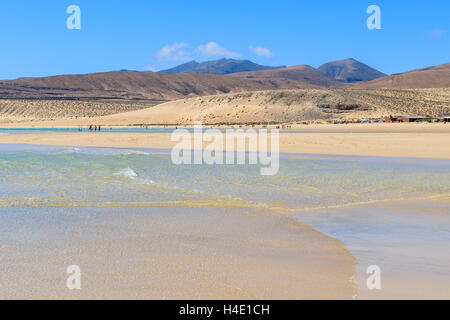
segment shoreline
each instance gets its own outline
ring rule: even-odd
[[[442,124],[357,124],[353,125],[314,125],[296,126],[288,130],[280,130],[279,153],[296,154],[393,157],[435,159],[450,159],[450,125]],[[106,127],[103,132],[37,132],[22,134],[0,134],[0,144],[20,144],[60,146],[121,148],[154,149],[170,149],[176,145],[176,141],[171,141],[171,133],[152,132],[150,128],[148,132],[108,132]],[[243,150],[236,151],[257,151],[247,147]],[[50,130],[53,127],[42,127]],[[209,126],[203,126],[205,131]],[[202,148],[209,144],[205,143]]]
[[[446,267],[450,260],[450,255],[445,253],[446,243],[440,240],[443,234],[448,233],[442,226],[448,222],[448,208],[450,204],[450,197],[438,199],[394,200],[368,204],[363,204],[345,208],[322,209],[314,212],[297,211],[292,215],[297,219],[311,226],[320,232],[343,242],[350,252],[357,260],[355,277],[357,300],[373,300],[422,299],[425,292],[428,299],[448,300],[448,287],[450,283],[450,273]],[[367,275],[366,268],[371,265],[377,265],[382,269],[381,290],[369,290],[366,286]],[[384,229],[387,224],[392,232],[387,234]],[[425,256],[428,262],[422,261]],[[396,242],[396,246],[391,245]]]
[[[330,130],[342,132],[450,132],[450,124],[442,122],[430,123],[426,122],[394,123],[385,122],[369,123],[331,123],[317,120],[308,124],[300,123],[277,123],[268,125],[264,124],[258,124],[252,125],[244,124],[219,124],[203,123],[203,128],[212,128],[225,129],[229,128],[256,129],[276,129],[278,125],[282,131],[302,130],[307,131],[323,131]],[[148,127],[149,129],[162,128],[166,129],[179,128],[193,128],[193,123],[189,124],[163,124],[165,123],[155,124],[146,123],[140,124],[136,124],[130,123],[131,120],[119,123],[112,121],[105,121],[101,118],[82,118],[78,119],[66,119],[54,120],[2,122],[0,118],[0,129],[65,129],[69,128],[74,129],[80,128],[88,129],[90,125],[100,125],[105,128],[124,128],[135,129]]]
[[[0,223],[10,226],[16,224],[26,229],[22,241],[27,244],[24,252],[15,248],[16,232],[6,232],[5,251],[14,263],[5,263],[7,290],[0,293],[8,297],[28,298],[49,299],[56,297],[67,299],[95,299],[103,297],[122,299],[133,297],[139,299],[157,298],[228,299],[383,299],[420,298],[423,291],[435,299],[445,299],[450,276],[444,268],[450,256],[441,253],[445,247],[440,235],[448,233],[445,228],[450,197],[441,195],[434,199],[392,200],[341,207],[326,207],[311,211],[304,211],[293,208],[287,212],[278,209],[273,202],[268,208],[163,206],[151,207],[86,207],[18,206],[0,208],[8,212]],[[57,283],[64,283],[64,270],[67,254],[82,267],[87,281],[80,294],[63,290]],[[372,292],[365,287],[367,276],[365,271],[368,265],[379,265],[382,269],[382,290]],[[34,216],[40,216],[39,231],[44,230],[46,236],[38,241],[45,241],[51,250],[36,248],[36,238],[40,236],[36,230]],[[44,271],[31,274],[23,266],[46,265],[41,258],[51,255],[52,264]],[[65,237],[61,238],[51,227],[69,218],[72,223],[63,223]],[[116,259],[110,273],[97,272],[105,268],[103,256]],[[33,293],[23,291],[38,278],[40,284]],[[111,280],[116,284],[114,288],[103,285]],[[430,258],[420,266],[422,254]],[[410,240],[418,243],[410,250]],[[16,280],[18,272],[22,274],[21,282]],[[416,268],[405,268],[405,261]],[[423,280],[412,283],[410,278],[418,278]],[[123,248],[127,248],[127,256],[123,257]],[[421,238],[415,239],[419,229]],[[86,246],[86,237],[92,245]],[[74,231],[79,235],[73,240]],[[126,162],[117,168],[126,167]],[[122,223],[125,216],[128,224]],[[441,226],[438,233],[435,226]],[[392,247],[392,240],[398,245]]]

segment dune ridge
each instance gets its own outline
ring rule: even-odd
[[[304,120],[327,119],[339,117],[345,114],[357,111],[367,111],[372,108],[367,105],[329,90],[315,90],[283,90],[248,92],[192,98],[169,102],[147,109],[109,116],[101,117],[97,121],[121,124],[129,124],[131,119],[134,124],[144,123],[149,124],[191,124],[195,121],[201,121],[206,124],[243,123],[263,123],[270,122],[280,123]]]
[[[237,124],[290,123],[310,121],[329,121],[337,119],[345,120],[376,119],[389,116],[414,115],[438,117],[450,111],[450,88],[440,89],[373,90],[336,89],[309,89],[269,90],[223,94],[181,99],[163,103],[138,101],[84,101],[62,100],[0,100],[0,123],[11,125],[47,121],[46,126],[52,126],[52,121],[63,122],[70,126],[80,126],[92,124],[113,125],[138,125],[142,124],[165,125],[192,125],[193,121],[201,121],[206,124]]]

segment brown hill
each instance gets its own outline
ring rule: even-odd
[[[370,67],[369,66],[354,59],[351,58],[349,59],[340,60],[327,63],[319,67],[318,70],[325,74],[330,78],[341,82],[350,83],[373,80],[387,75],[377,70]]]
[[[286,68],[271,70],[258,71],[234,73],[227,76],[236,78],[249,79],[256,81],[260,81],[266,84],[271,83],[267,81],[273,81],[278,84],[279,87],[296,88],[308,88],[331,87],[343,86],[342,84],[329,78],[321,72],[314,68],[308,65],[299,65]]]
[[[351,87],[361,89],[405,89],[412,88],[410,89],[421,88],[446,88],[450,87],[450,63],[421,69],[414,70],[409,72],[383,77],[372,81],[355,84]]]
[[[118,71],[112,72],[87,74],[81,75],[66,75],[38,78],[22,78],[14,80],[0,81],[0,98],[68,99],[103,99],[152,100],[171,100],[194,96],[210,95],[234,92],[251,91],[273,89],[273,85],[254,82],[248,80],[217,75],[181,74],[166,74],[146,72]]]

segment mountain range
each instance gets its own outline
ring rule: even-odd
[[[110,72],[76,75],[67,75],[37,78],[21,78],[14,80],[0,81],[0,98],[19,99],[82,99],[89,100],[110,99],[133,100],[156,100],[161,101],[179,99],[192,96],[201,96],[235,92],[265,90],[274,88],[270,86],[242,79],[235,79],[219,75],[201,74],[167,74],[147,72],[121,71]]]
[[[342,84],[333,79],[328,77],[318,70],[308,65],[300,65],[296,66],[271,70],[255,71],[234,73],[229,75],[230,77],[237,78],[247,79],[255,81],[266,82],[270,81],[272,82],[276,81],[279,85],[279,87],[288,88],[293,86],[292,81],[297,82],[297,85],[302,84],[302,88],[313,87],[337,87],[342,86]]]
[[[271,67],[259,65],[247,60],[222,59],[201,63],[193,61],[168,70],[157,72],[118,71],[77,75],[65,75],[37,78],[24,78],[0,81],[0,99],[82,99],[88,100],[107,99],[136,100],[171,100],[189,97],[241,92],[283,89],[309,89],[332,88],[378,89],[435,88],[450,88],[450,64],[424,68],[400,74],[386,76],[381,72],[353,59],[341,60],[327,63],[316,69],[307,65],[301,65],[289,67]]]
[[[180,65],[170,69],[160,71],[160,73],[174,73],[209,74],[232,75],[237,77],[253,79],[279,79],[281,78],[305,82],[314,85],[325,86],[338,85],[334,82],[353,83],[363,81],[370,81],[387,75],[362,63],[354,59],[350,59],[340,60],[327,63],[316,69],[307,65],[302,65],[289,67],[283,66],[275,67],[260,65],[247,60],[223,59],[199,63],[195,61],[191,61]]]
[[[195,61],[191,61],[170,69],[160,71],[160,73],[180,73],[203,74],[213,74],[224,75],[239,72],[250,71],[271,70],[276,69],[285,68],[285,66],[275,67],[259,65],[248,60],[243,60],[227,59],[223,58],[223,59],[199,63]]]

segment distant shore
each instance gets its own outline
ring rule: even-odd
[[[450,159],[450,124],[437,123],[433,124],[405,123],[380,123],[376,124],[335,124],[294,125],[289,129],[280,131],[280,152],[284,153],[301,154],[356,155],[363,156],[402,157],[423,158]],[[24,144],[47,145],[127,148],[171,149],[176,143],[171,138],[170,133],[142,133],[126,133],[108,132],[108,127],[103,127],[102,132],[63,132],[15,134],[8,134],[0,135],[0,143],[9,144]],[[47,128],[52,127],[67,128],[67,123],[49,122],[50,123],[15,124],[16,127],[25,128]],[[13,127],[0,125],[1,128]]]

